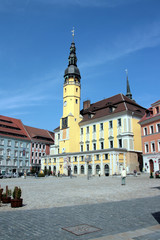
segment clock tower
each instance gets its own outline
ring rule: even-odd
[[[63,115],[61,119],[60,120],[60,150],[59,148],[60,153],[66,153],[79,151],[79,138],[80,136],[79,123],[82,119],[80,116],[80,100],[81,82],[80,84],[81,77],[80,72],[77,66],[76,47],[75,48],[74,37],[74,29],[72,32],[73,40],[71,44],[69,57],[68,60],[68,66],[65,71],[64,74],[63,95]]]

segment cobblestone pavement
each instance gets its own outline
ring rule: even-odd
[[[27,179],[4,179],[0,180],[1,187],[5,188],[6,184],[11,190],[15,186],[20,186],[22,189],[22,195],[24,202],[23,208],[13,209],[8,205],[3,204],[0,208],[0,240],[23,239],[46,239],[61,240],[86,239],[103,240],[120,239],[127,240],[131,239],[138,240],[156,240],[160,239],[160,228],[158,222],[152,213],[160,212],[160,179],[149,179],[148,175],[143,175],[136,177],[127,177],[126,185],[121,187],[121,177],[93,177],[88,181],[85,177],[63,178],[48,177],[39,179],[39,178],[28,177]],[[72,233],[74,229],[84,234],[78,236]],[[63,229],[74,227],[71,233]],[[92,232],[93,227],[98,228],[99,231]],[[83,232],[82,229],[89,232]]]

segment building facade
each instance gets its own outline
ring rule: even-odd
[[[143,157],[143,162],[144,170],[147,172],[154,172],[158,170],[160,170],[160,100],[152,104],[150,108],[146,110],[145,114],[139,123],[141,126],[142,141]]]
[[[30,159],[30,164],[31,170],[34,170],[35,172],[39,172],[41,168],[41,158],[45,156],[50,154],[50,145],[53,145],[54,143],[54,133],[50,131],[42,129],[31,127],[24,125],[26,126],[24,126],[27,132],[31,139]]]
[[[75,43],[72,41],[70,49],[69,62],[64,74],[63,95],[63,115],[60,121],[60,126],[55,129],[55,145],[51,147],[50,155],[42,159],[42,170],[47,169],[50,167],[54,172],[68,175],[71,173],[81,175],[90,173],[89,174],[95,175],[100,171],[102,175],[106,175],[106,176],[120,173],[120,172],[123,167],[127,168],[127,172],[131,172],[136,168],[138,171],[141,164],[141,156],[142,152],[141,139],[141,130],[138,123],[144,114],[145,109],[132,100],[132,95],[130,91],[129,83],[127,78],[127,93],[125,97],[123,94],[118,94],[98,102],[92,104],[88,101],[83,102],[83,108],[80,112],[81,80],[80,72],[77,66],[77,61]]]
[[[30,167],[30,157],[31,141],[29,136],[25,130],[25,129],[21,121],[21,120],[4,116],[0,115],[0,173],[16,173],[20,172],[29,171]]]

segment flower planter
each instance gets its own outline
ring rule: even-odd
[[[2,197],[2,202],[5,203],[11,203],[11,197]]]
[[[19,199],[11,199],[11,207],[13,208],[22,207],[23,199],[21,198]]]

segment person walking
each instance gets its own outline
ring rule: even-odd
[[[126,183],[125,184],[126,176],[126,171],[124,167],[121,173],[121,185],[125,185]]]
[[[99,177],[101,176],[101,172],[100,169],[98,173]]]

